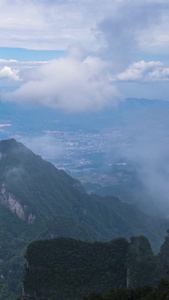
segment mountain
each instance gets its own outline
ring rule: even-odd
[[[143,286],[145,285],[156,286],[157,282],[160,277],[160,273],[157,261],[151,249],[149,242],[144,236],[131,238],[130,244],[125,238],[118,238],[106,243],[101,242],[89,243],[67,238],[59,238],[51,240],[39,241],[34,242],[29,245],[26,252],[26,258],[25,271],[23,283],[22,295],[20,299],[24,300],[35,299],[57,299],[61,300],[65,299],[81,299],[95,292],[104,293],[108,290],[112,289]]]
[[[119,103],[117,107],[110,107],[96,111],[76,113],[69,114],[59,110],[54,110],[51,108],[27,105],[20,106],[19,104],[2,102],[0,98],[0,112],[1,124],[0,139],[6,139],[11,137],[15,137],[25,144],[31,149],[85,184],[90,183],[85,186],[90,191],[102,195],[114,195],[126,202],[134,204],[144,212],[164,217],[168,215],[169,207],[168,196],[169,192],[168,185],[168,172],[167,168],[169,159],[168,150],[169,139],[168,134],[169,120],[168,116],[169,112],[169,102],[160,100],[138,99],[127,99]]]
[[[166,230],[169,228],[169,221],[146,215],[130,204],[124,203],[114,196],[104,197],[93,195],[88,195],[78,180],[74,179],[61,170],[56,169],[52,164],[44,160],[38,155],[36,155],[22,144],[13,139],[8,140],[4,140],[0,142],[0,242],[0,299],[13,300],[15,295],[19,295],[23,266],[24,255],[27,245],[31,242],[40,239],[48,239],[58,237],[71,237],[86,241],[108,241],[118,237],[124,237],[128,239],[132,236],[144,235],[149,238],[154,251],[158,251],[163,241]]]
[[[57,299],[61,300],[72,299],[111,299],[118,300],[126,299],[130,300],[137,299],[168,299],[169,277],[168,273],[169,267],[169,235],[167,235],[158,255],[154,255],[149,242],[145,236],[133,237],[128,241],[124,238],[118,238],[106,243],[100,242],[88,243],[90,242],[84,242],[70,238],[58,238],[50,240],[36,241],[32,243],[27,247],[25,269],[23,280],[22,294],[17,300],[42,299]],[[101,296],[102,292],[106,294]]]

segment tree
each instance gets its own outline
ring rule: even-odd
[[[155,256],[152,251],[151,248],[150,244],[147,238],[143,236],[139,236],[141,237],[132,237],[129,245],[127,257],[128,279],[128,287],[134,287],[141,286],[149,284],[147,285],[155,286],[160,277],[159,275],[158,266]]]

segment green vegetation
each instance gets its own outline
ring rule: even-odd
[[[155,286],[157,283],[159,279],[159,273],[160,275],[159,267],[157,263],[157,259],[153,253],[150,246],[149,242],[146,237],[142,236],[138,237],[132,237],[128,248],[127,258],[128,274],[128,287],[133,287],[142,286],[146,284],[148,284],[151,286]]]
[[[26,294],[33,295],[35,294],[39,296],[42,295],[46,297],[51,293],[50,297],[55,297],[60,299],[69,297],[74,298],[80,298],[94,290],[97,290],[103,292],[111,287],[112,285],[118,287],[125,287],[126,279],[125,265],[128,242],[123,238],[114,240],[108,243],[94,242],[96,243],[89,243],[67,238],[59,238],[48,241],[35,242],[29,245],[26,255],[27,263],[26,271],[23,283],[24,283],[24,290]]]
[[[25,274],[23,280],[23,289],[22,300],[33,299],[54,299],[81,299],[86,296],[85,300],[121,300],[134,300],[140,299],[144,300],[159,299],[164,300],[167,294],[169,297],[169,283],[167,279],[160,279],[161,275],[164,273],[160,265],[159,257],[162,253],[165,243],[164,243],[158,256],[153,255],[150,244],[145,236],[131,238],[130,242],[123,238],[118,238],[106,243],[100,242],[88,243],[90,242],[84,242],[70,238],[59,238],[51,240],[36,241],[30,244],[27,249],[26,256]],[[167,267],[163,266],[164,270]]]
[[[144,286],[135,288],[131,288],[126,290],[122,289],[112,289],[105,293],[106,294],[97,293],[93,293],[88,297],[86,297],[82,300],[168,300],[169,298],[169,282],[165,279],[161,279],[158,283],[157,287],[154,290],[152,287],[148,286]]]
[[[114,285],[117,287],[125,287],[125,259],[128,243],[125,239],[118,239],[108,243],[88,243],[71,239],[60,238],[47,241],[35,242],[29,245],[26,256],[27,262],[28,262],[24,279],[24,287],[25,293],[31,295],[35,294],[39,296],[43,294],[46,298],[51,290],[51,297],[62,298],[72,297],[80,298],[94,290],[98,290],[102,292]]]
[[[162,276],[168,279],[169,279],[169,230],[167,230],[167,234],[168,233],[162,246],[161,247],[160,252],[158,256],[159,264],[161,271]]]
[[[154,251],[158,253],[160,246],[163,242],[165,232],[169,226],[169,221],[151,217],[141,212],[133,206],[122,202],[117,197],[103,197],[95,195],[88,195],[81,186],[80,182],[74,179],[61,170],[56,169],[52,164],[43,160],[40,156],[36,155],[22,144],[13,139],[0,142],[0,292],[0,300],[12,300],[20,293],[21,287],[21,280],[23,273],[24,255],[27,247],[30,242],[41,239],[49,239],[57,237],[70,237],[90,242],[97,241],[109,241],[124,236],[127,240],[132,236],[144,235],[149,238]]]

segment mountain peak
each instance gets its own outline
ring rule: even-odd
[[[24,145],[19,142],[18,142],[13,138],[6,140],[1,140],[0,143],[0,151],[4,151],[2,152],[6,151],[22,147],[22,148],[26,148]]]
[[[17,145],[20,143],[18,142],[13,138],[10,139],[4,140],[2,140],[0,141],[0,145],[6,145],[10,146]]]
[[[0,143],[0,158],[13,155],[19,159],[19,160],[21,159],[22,161],[22,157],[29,154],[34,155],[36,155],[33,152],[21,143],[17,141],[13,138],[6,140],[1,140]],[[22,152],[22,156],[21,154]]]

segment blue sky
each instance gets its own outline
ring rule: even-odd
[[[0,86],[2,91],[5,85],[5,92],[0,92],[2,101],[24,103],[28,102],[63,110],[75,112],[89,110],[100,109],[105,106],[114,105],[127,97],[158,99],[169,100],[168,86],[169,76],[169,59],[168,55],[169,43],[169,0],[157,0],[84,0],[80,1],[74,0],[57,1],[31,0],[0,0]]]
[[[37,60],[43,61],[55,59],[61,56],[65,53],[65,51],[59,50],[34,50],[19,48],[0,47],[0,58],[6,60],[15,59],[13,60],[24,61],[39,61]]]

